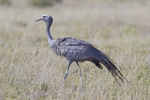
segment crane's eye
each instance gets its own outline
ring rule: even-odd
[[[45,16],[42,17],[45,18]]]

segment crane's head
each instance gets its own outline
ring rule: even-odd
[[[40,19],[36,20],[35,21],[35,22],[40,21],[42,20],[46,22],[47,25],[51,25],[53,21],[53,19],[50,15],[46,14],[42,15],[42,17]]]

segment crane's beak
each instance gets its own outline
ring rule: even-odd
[[[34,21],[36,22],[42,20],[41,18],[37,20]]]

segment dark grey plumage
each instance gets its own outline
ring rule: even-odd
[[[98,68],[102,69],[102,66],[99,64],[101,63],[111,72],[114,77],[118,76],[122,81],[125,79],[121,73],[118,69],[113,61],[106,55],[101,51],[95,48],[94,46],[87,42],[80,40],[69,37],[65,37],[67,38],[61,38],[57,39],[53,46],[52,47],[56,54],[63,56],[67,59],[71,61],[80,62],[86,61],[90,61],[95,64]]]
[[[116,63],[112,60],[106,55],[101,51],[97,49],[92,45],[89,43],[82,40],[75,39],[70,37],[62,38],[56,39],[58,40],[53,40],[53,39],[50,34],[50,32],[49,30],[51,25],[53,21],[52,17],[50,15],[44,14],[41,19],[35,20],[37,21],[42,20],[46,22],[47,28],[47,36],[49,44],[56,54],[60,55],[66,58],[68,61],[69,62],[68,67],[66,71],[66,73],[64,77],[63,84],[67,76],[68,72],[69,69],[72,62],[76,62],[77,65],[80,73],[79,72],[80,77],[81,87],[82,90],[82,75],[78,62],[89,61],[95,64],[99,69],[103,69],[101,65],[102,64],[104,65],[116,80],[118,83],[118,78],[122,81],[126,80],[126,79],[118,69]]]

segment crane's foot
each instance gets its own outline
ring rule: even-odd
[[[80,75],[80,79],[81,87],[81,92],[82,90],[82,73],[80,69],[79,77]]]
[[[66,73],[64,77],[62,82],[61,89],[63,88],[63,85],[67,77],[68,71],[66,71]]]

